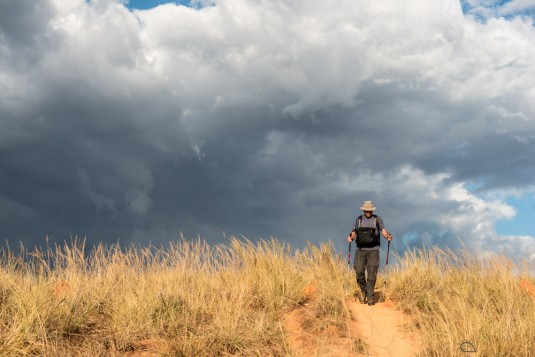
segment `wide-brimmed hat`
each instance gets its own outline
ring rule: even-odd
[[[360,208],[364,211],[372,211],[376,210],[376,208],[373,203],[372,201],[364,201],[362,207]]]

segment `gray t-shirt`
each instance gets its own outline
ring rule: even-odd
[[[375,223],[375,219],[372,214],[371,218],[367,218],[363,213],[362,218],[362,220],[360,226],[362,228],[376,228]],[[381,238],[381,232],[384,228],[384,224],[383,219],[379,216],[377,214],[377,224],[379,227],[379,231],[378,233]],[[359,248],[357,249],[368,250],[379,250],[379,246],[375,246],[373,247],[367,247]],[[358,216],[355,221],[353,229],[355,230],[359,227],[357,227],[358,223]]]

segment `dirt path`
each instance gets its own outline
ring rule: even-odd
[[[348,307],[357,326],[358,332],[368,347],[368,355],[379,357],[406,357],[413,356],[419,351],[418,342],[415,334],[410,332],[410,322],[409,318],[396,308],[391,301],[377,303],[372,306],[358,302],[348,301]]]
[[[399,310],[395,306],[391,301],[379,302],[372,306],[352,300],[347,300],[346,305],[352,319],[348,323],[349,333],[345,335],[341,333],[334,328],[321,331],[311,328],[311,310],[314,305],[314,301],[293,311],[285,317],[284,324],[287,334],[288,343],[296,356],[356,356],[360,357],[367,356],[382,357],[397,356],[402,357],[415,356],[420,349],[416,335],[410,331],[410,319]]]

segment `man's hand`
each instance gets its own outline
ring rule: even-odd
[[[349,234],[347,240],[350,243],[354,240],[356,235],[355,232],[353,232]]]
[[[383,228],[382,233],[386,240],[390,241],[394,238],[393,237],[387,230]]]

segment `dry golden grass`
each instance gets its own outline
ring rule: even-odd
[[[306,323],[310,331],[348,337],[350,318],[346,301],[357,289],[353,270],[348,272],[346,263],[335,251],[331,244],[309,245],[302,251],[293,251],[289,245],[273,239],[256,243],[232,238],[224,244],[213,246],[199,240],[173,242],[166,248],[144,247],[98,246],[86,253],[82,242],[77,241],[49,249],[17,254],[3,249],[0,258],[0,355],[97,356],[280,356],[295,355],[283,325],[283,317],[315,296]],[[386,295],[413,317],[424,345],[424,356],[462,356],[459,345],[464,341],[474,342],[480,356],[529,356],[535,349],[535,308],[534,281],[528,270],[502,257],[480,260],[467,253],[433,249],[408,252],[378,280],[378,288],[387,280]]]
[[[460,346],[464,342],[470,342],[478,353],[470,355],[483,356],[533,356],[535,349],[535,300],[531,294],[534,281],[526,264],[514,263],[501,255],[480,260],[465,250],[457,252],[435,248],[430,250],[416,250],[408,252],[399,259],[399,264],[392,268],[386,276],[388,296],[395,301],[405,311],[414,317],[425,349],[424,356],[464,356]]]
[[[155,355],[191,356],[223,356],[227,355],[262,356],[285,356],[293,353],[287,343],[281,321],[284,314],[305,301],[304,287],[313,280],[322,303],[317,307],[318,324],[342,325],[348,318],[344,309],[344,264],[330,245],[310,246],[303,251],[294,252],[289,246],[274,239],[257,243],[232,238],[224,245],[211,246],[201,241],[181,241],[163,249],[135,247],[123,249],[116,245],[107,248],[101,245],[85,255],[83,243],[75,242],[43,251],[39,250],[15,256],[8,251],[3,251],[0,268],[0,355],[43,355],[64,356],[87,355],[129,355],[136,351],[151,352]]]

